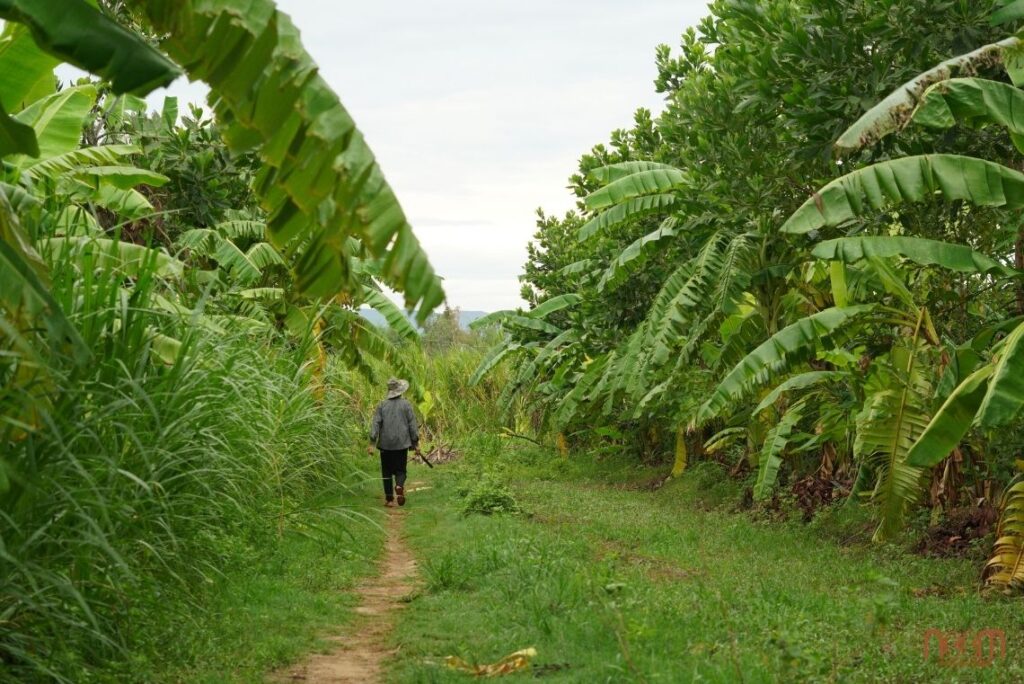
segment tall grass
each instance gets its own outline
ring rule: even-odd
[[[54,266],[53,292],[92,354],[84,364],[39,334],[39,349],[53,348],[31,360],[6,343],[1,346],[0,443],[0,645],[0,679],[81,681],[92,668],[122,656],[140,619],[167,600],[178,613],[201,609],[203,591],[222,571],[289,530],[339,529],[333,517],[346,514],[343,493],[363,477],[343,452],[361,430],[341,411],[315,396],[306,369],[307,349],[287,344],[270,329],[255,335],[237,330],[215,334],[153,306],[160,284],[145,267],[134,279],[105,267],[79,263],[65,255]],[[154,347],[170,336],[182,343],[173,363],[161,362]],[[10,416],[32,416],[30,424]]]

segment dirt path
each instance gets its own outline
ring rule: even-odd
[[[356,611],[360,616],[343,633],[328,639],[339,645],[337,649],[327,654],[313,654],[305,661],[276,676],[272,681],[283,682],[307,682],[313,684],[371,684],[382,681],[381,663],[395,653],[394,649],[388,649],[385,644],[397,617],[397,612],[405,607],[401,600],[413,591],[417,578],[416,561],[401,537],[402,520],[406,510],[399,508],[388,509],[386,525],[387,539],[385,551],[378,574],[366,580],[355,592],[362,599]]]

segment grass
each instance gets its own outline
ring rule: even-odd
[[[266,673],[299,661],[306,653],[330,647],[322,638],[336,633],[353,618],[356,598],[352,590],[360,578],[376,571],[376,563],[383,546],[383,529],[373,515],[362,523],[346,522],[346,534],[316,537],[289,533],[270,550],[245,549],[231,569],[203,591],[204,605],[199,611],[189,602],[183,605],[141,606],[131,645],[132,657],[97,675],[97,681],[118,681],[232,683],[265,681]],[[376,503],[368,487],[364,493],[367,502]]]
[[[219,622],[211,606],[228,616],[249,590],[251,603],[262,606],[259,586],[279,572],[285,594],[294,574],[287,564],[291,552],[307,558],[314,549],[287,540],[300,533],[322,541],[338,555],[345,547],[345,531],[357,538],[351,548],[365,553],[374,546],[358,539],[365,525],[347,506],[364,499],[361,465],[346,448],[363,441],[362,416],[345,405],[345,385],[331,381],[322,394],[309,369],[310,350],[268,330],[257,335],[241,327],[217,334],[171,315],[154,304],[164,287],[144,268],[128,293],[121,273],[63,260],[53,270],[53,292],[92,358],[78,358],[56,342],[32,358],[0,350],[0,635],[0,681],[141,681],[165,671],[202,671],[219,650],[222,663],[239,662],[257,672],[274,660],[271,633],[264,629],[267,653],[244,653],[232,630],[257,626],[259,621]],[[172,360],[158,358],[154,351],[157,331],[182,341]],[[325,575],[320,585],[343,586],[344,575]],[[307,606],[303,616],[315,625],[314,606]],[[217,627],[224,632],[223,648],[215,644]],[[317,586],[307,573],[299,586]],[[191,675],[169,681],[194,681]]]
[[[474,662],[491,662],[528,645],[538,649],[537,672],[549,681],[736,682],[1014,681],[1024,677],[1019,634],[1022,621],[1018,602],[978,596],[976,563],[972,560],[934,560],[865,545],[840,545],[843,525],[769,522],[728,510],[733,499],[723,486],[710,490],[701,467],[653,493],[636,488],[657,472],[610,458],[599,463],[562,461],[553,455],[483,440],[468,451],[464,463],[428,474],[432,488],[416,495],[405,531],[421,562],[425,588],[405,613],[394,639],[400,650],[388,682],[456,682],[465,677],[438,664],[449,654]],[[986,669],[948,667],[923,658],[923,634],[929,627],[955,633],[990,628],[1006,630],[1008,658]],[[500,473],[511,485],[524,515],[463,515],[461,495],[481,472]]]

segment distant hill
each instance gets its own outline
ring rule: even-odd
[[[366,319],[378,327],[387,327],[387,323],[383,316],[373,309],[367,308],[362,308],[359,313]],[[485,316],[488,312],[480,311],[460,311],[460,326],[464,329],[468,329],[469,324],[476,320]]]

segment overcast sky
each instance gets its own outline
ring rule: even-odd
[[[707,0],[466,0],[343,2],[336,0],[278,0],[278,6],[292,16],[309,50],[367,138],[439,274],[444,277],[450,304],[468,310],[493,310],[520,305],[518,277],[534,227],[536,207],[560,214],[574,205],[565,187],[580,155],[607,138],[613,129],[630,126],[634,110],[642,105],[659,111],[663,101],[654,91],[654,47],[661,42],[676,46],[683,31],[704,16]],[[197,87],[177,83],[170,91],[191,99],[203,97]]]

